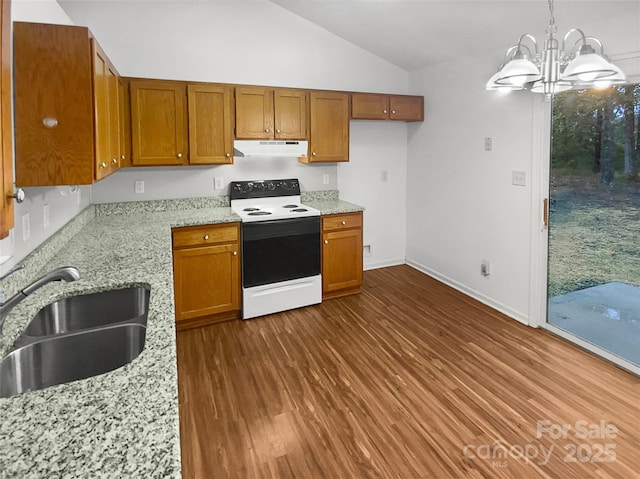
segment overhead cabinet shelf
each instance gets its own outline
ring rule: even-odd
[[[88,29],[84,27],[14,22],[14,53],[16,184],[20,186],[40,186],[90,184],[117,170],[126,154],[121,136],[124,132],[121,123],[118,74]]]
[[[424,98],[421,96],[399,95],[353,93],[352,96],[351,119],[357,119],[376,120],[417,121],[424,121]]]

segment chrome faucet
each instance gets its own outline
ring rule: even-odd
[[[23,289],[7,300],[6,302],[0,303],[0,336],[2,336],[2,328],[7,315],[14,307],[35,291],[45,285],[53,281],[58,281],[63,280],[67,282],[75,281],[80,279],[80,272],[74,267],[68,266],[55,269],[46,274]]]

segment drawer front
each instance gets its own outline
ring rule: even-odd
[[[232,224],[218,225],[210,225],[190,227],[176,228],[172,229],[173,241],[173,247],[177,248],[193,246],[199,246],[224,242],[237,242],[239,239],[239,227],[237,223]]]
[[[328,215],[322,217],[322,231],[328,231],[345,229],[362,227],[362,213]]]

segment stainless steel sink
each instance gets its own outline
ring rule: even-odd
[[[145,345],[146,327],[140,324],[121,324],[113,326],[108,326],[85,331],[49,337],[18,348],[9,353],[0,364],[0,397],[8,397],[28,391],[35,390],[94,376],[114,370],[131,362],[141,353]]]
[[[36,314],[20,337],[15,342],[12,350],[0,361],[0,397],[7,397],[29,391],[91,377],[111,371],[130,363],[141,353],[145,345],[147,316],[149,307],[150,292],[148,288],[136,286],[63,298],[44,307]]]
[[[125,321],[137,320],[145,325],[150,293],[148,288],[134,286],[125,288],[63,298],[42,308],[31,321],[22,336],[33,337],[48,336],[104,326]]]

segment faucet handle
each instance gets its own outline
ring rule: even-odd
[[[2,280],[21,270],[25,268],[25,265],[23,264],[18,266],[17,266],[8,272],[4,275],[0,277],[0,280]]]

